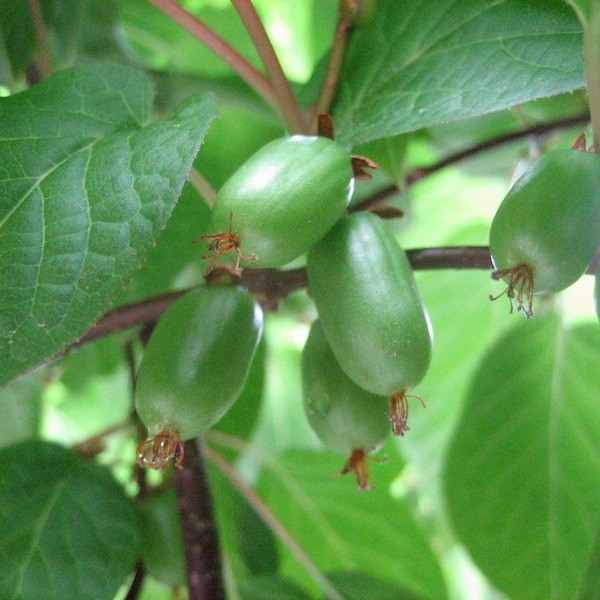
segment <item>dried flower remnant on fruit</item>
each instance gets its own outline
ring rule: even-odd
[[[418,400],[425,409],[426,405],[424,401],[420,396],[412,395],[407,395],[404,391],[391,396],[390,399],[389,418],[392,425],[392,431],[395,436],[402,436],[410,429],[407,424],[409,412],[408,398],[414,398]]]
[[[366,460],[372,460],[378,462],[385,462],[387,458],[378,459],[368,456],[368,452],[362,449],[355,449],[352,452],[350,457],[340,472],[332,476],[335,477],[340,477],[352,472],[359,486],[360,490],[370,490],[374,489],[369,483],[369,468]]]
[[[181,469],[184,457],[184,448],[183,443],[178,432],[170,430],[165,430],[155,436],[144,441],[139,444],[136,450],[136,457],[138,465],[143,468],[164,469],[171,458],[173,458],[175,467]]]
[[[207,248],[212,254],[203,256],[202,260],[211,259],[203,274],[205,277],[209,275],[213,269],[216,261],[218,258],[230,252],[235,251],[237,255],[237,258],[234,271],[237,274],[241,273],[240,261],[254,261],[258,259],[257,255],[244,256],[241,251],[239,236],[233,232],[232,219],[233,221],[233,213],[229,213],[229,231],[225,233],[209,234],[203,235],[197,240],[194,243],[204,240],[208,241]]]
[[[506,278],[508,281],[508,285],[501,293],[496,296],[489,295],[490,300],[494,301],[506,294],[510,302],[510,314],[514,313],[514,300],[516,300],[517,306],[517,311],[523,311],[527,318],[533,317],[533,274],[530,268],[524,264],[520,264],[515,267],[508,269],[495,270],[492,274],[492,279],[497,280]]]

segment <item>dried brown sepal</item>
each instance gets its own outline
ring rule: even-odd
[[[520,264],[515,267],[508,269],[497,270],[492,273],[492,279],[497,280],[506,278],[508,281],[508,285],[501,293],[496,296],[489,295],[490,300],[494,301],[505,295],[509,298],[510,304],[510,314],[514,313],[514,301],[516,301],[518,311],[522,311],[528,319],[533,316],[533,288],[534,286],[532,270],[525,264]]]
[[[193,242],[195,244],[201,241],[207,241],[207,248],[212,254],[203,256],[202,260],[211,259],[203,274],[206,278],[214,268],[216,260],[220,257],[230,252],[235,251],[237,255],[237,258],[234,270],[236,274],[240,274],[242,270],[240,267],[240,261],[254,261],[258,259],[257,255],[244,256],[241,251],[239,236],[233,232],[232,222],[234,213],[230,213],[229,218],[229,231],[225,233],[209,234],[203,235],[197,240]]]
[[[175,467],[181,469],[183,464],[184,454],[184,445],[178,432],[173,430],[164,430],[155,436],[144,441],[139,444],[136,450],[136,456],[137,464],[143,468],[162,469],[164,470],[169,460],[173,458]]]
[[[392,395],[389,402],[389,419],[392,425],[392,431],[395,436],[402,436],[410,429],[407,424],[408,420],[409,410],[408,398],[413,398],[419,400],[424,409],[426,405],[424,401],[420,396],[407,394],[403,391]]]
[[[386,205],[375,205],[368,210],[377,216],[382,219],[387,220],[402,218],[406,214],[402,210],[392,206]]]
[[[331,117],[328,113],[320,113],[318,116],[317,130],[318,136],[327,138],[333,140],[334,138],[334,126],[333,121]]]
[[[372,179],[372,175],[364,169],[377,169],[378,167],[377,163],[366,157],[358,155],[351,155],[352,166],[355,178],[360,181],[368,181]]]
[[[577,151],[581,151],[585,152],[587,149],[587,143],[586,136],[585,132],[581,132],[577,137],[572,145],[572,148]]]
[[[353,473],[356,480],[359,486],[360,490],[370,490],[374,489],[369,483],[369,468],[367,462],[369,460],[379,462],[385,462],[387,458],[378,459],[368,456],[368,452],[362,449],[354,449],[349,458],[340,472],[333,475],[333,478],[343,476],[349,473]]]

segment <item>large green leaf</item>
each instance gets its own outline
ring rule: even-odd
[[[462,119],[513,106],[532,99],[574,90],[584,86],[581,27],[573,11],[561,0],[416,0],[400,3],[395,0],[379,0],[373,21],[356,31],[350,45],[334,112],[337,140],[357,144],[440,123]]]
[[[583,576],[600,524],[600,412],[598,408],[598,390],[600,386],[600,332],[594,323],[567,330],[556,316],[536,317],[530,321],[520,320],[491,348],[474,377],[461,418],[448,453],[444,476],[448,507],[456,531],[476,562],[493,583],[512,597],[524,599],[572,598]]]
[[[88,462],[71,451],[49,443],[38,441],[24,443],[0,450],[0,461],[3,469],[0,488],[0,597],[18,600],[110,600],[134,566],[139,548],[139,531],[133,504],[107,470],[94,463]]]
[[[315,563],[325,572],[360,570],[375,577],[386,579],[411,591],[419,598],[440,600],[446,597],[445,586],[439,565],[422,530],[415,520],[407,502],[395,500],[390,494],[389,487],[397,472],[397,457],[391,458],[389,464],[379,465],[373,463],[370,481],[377,489],[367,492],[361,492],[352,478],[331,479],[331,475],[341,470],[345,459],[334,454],[303,451],[289,451],[278,458],[275,466],[262,474],[258,490],[269,506]],[[282,559],[282,569],[306,581],[306,573],[298,571],[294,558],[286,554]]]
[[[0,385],[60,350],[88,329],[110,306],[113,297],[143,260],[168,220],[215,109],[212,97],[190,97],[169,119],[145,126],[152,108],[153,91],[150,81],[140,72],[115,64],[97,64],[60,72],[31,90],[0,100]]]

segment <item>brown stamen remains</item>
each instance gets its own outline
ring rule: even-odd
[[[410,429],[407,424],[409,411],[408,398],[414,398],[418,400],[425,409],[426,405],[424,401],[420,396],[414,395],[407,395],[404,391],[391,396],[390,399],[389,418],[392,425],[392,431],[395,436],[402,436]]]
[[[369,483],[369,468],[366,460],[372,460],[378,462],[385,462],[387,457],[380,459],[369,457],[367,451],[360,449],[354,449],[346,463],[341,471],[333,476],[334,477],[342,476],[352,472],[359,486],[360,490],[370,490],[374,489]]]
[[[520,264],[515,267],[508,269],[497,270],[492,273],[492,279],[499,280],[504,278],[508,278],[508,285],[501,293],[496,296],[489,295],[490,300],[494,301],[506,294],[510,302],[510,314],[514,313],[514,305],[513,300],[516,299],[517,307],[517,311],[523,311],[527,318],[533,317],[533,274],[530,268],[524,264]]]
[[[139,444],[136,450],[136,457],[138,465],[143,468],[164,469],[171,458],[173,458],[175,467],[181,469],[184,457],[184,447],[179,434],[177,431],[165,430],[155,436],[144,441]]]
[[[214,268],[216,260],[220,257],[230,252],[235,251],[237,255],[235,267],[235,273],[239,275],[242,270],[240,267],[240,261],[254,261],[259,258],[254,254],[248,256],[242,255],[239,236],[233,232],[232,223],[233,213],[229,214],[229,230],[227,233],[209,234],[203,235],[193,243],[198,243],[202,240],[208,241],[207,248],[212,254],[203,256],[202,260],[211,259],[203,274],[206,278]]]

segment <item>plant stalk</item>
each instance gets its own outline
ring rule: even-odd
[[[174,482],[178,500],[179,513],[182,521],[189,600],[225,600],[225,594],[218,537],[207,475],[203,459],[203,453],[200,442],[193,440],[184,443],[184,461],[182,470],[175,469]]]
[[[50,45],[48,39],[41,5],[39,0],[28,0],[36,42],[39,50],[39,57],[37,63],[41,80],[49,77],[52,73],[52,59]]]
[[[600,0],[590,0],[590,13],[589,20],[584,24],[583,33],[583,44],[584,66],[589,102],[593,134],[593,139],[595,152],[600,154]]]
[[[345,19],[346,12],[340,4],[336,29],[330,54],[326,73],[321,87],[320,94],[313,108],[313,119],[316,124],[319,114],[329,112],[334,102],[350,35],[353,29],[352,24]]]
[[[325,576],[305,552],[294,538],[266,505],[254,490],[248,485],[231,465],[219,454],[207,446],[205,450],[208,459],[218,468],[280,541],[289,549],[311,577],[321,588],[328,600],[346,600]]]
[[[283,117],[290,133],[307,133],[307,128],[289,83],[283,71],[270,40],[254,7],[251,0],[230,0],[238,13],[250,36],[266,71],[274,92],[279,102],[279,112]]]
[[[280,114],[280,102],[269,80],[255,68],[240,54],[217,34],[209,28],[199,19],[187,11],[174,0],[146,0],[186,30],[236,71],[241,78],[275,111]]]

